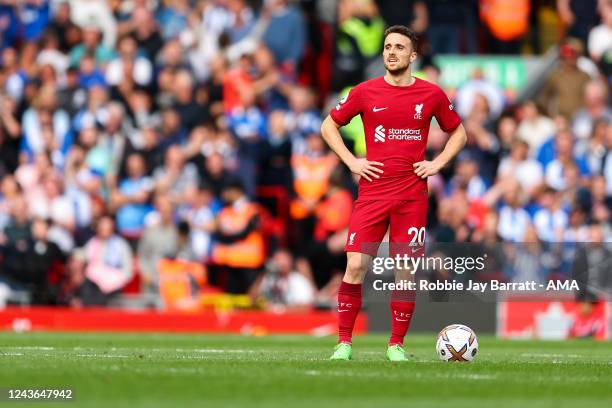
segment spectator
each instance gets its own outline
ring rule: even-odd
[[[18,199],[22,197],[22,191],[19,185],[13,176],[9,174],[5,176],[1,179],[0,190],[0,243],[4,240],[3,233],[4,230],[11,220],[12,207]]]
[[[227,170],[225,166],[223,155],[216,151],[205,157],[202,178],[204,183],[210,187],[216,197],[220,197],[222,191],[229,185],[237,179],[237,177]]]
[[[106,297],[100,290],[95,283],[86,278],[85,274],[87,262],[85,253],[83,249],[79,249],[74,251],[67,261],[65,277],[60,283],[57,298],[57,303],[61,305],[65,305],[77,308],[88,306],[103,306],[106,302]]]
[[[140,270],[141,289],[143,293],[157,297],[159,294],[159,285],[158,264],[161,259],[166,258],[174,258],[178,251],[178,230],[175,223],[174,212],[174,207],[171,201],[166,197],[162,195],[158,195],[155,200],[155,208],[160,220],[146,228],[139,242],[137,251]]]
[[[82,43],[72,48],[70,52],[70,64],[74,66],[78,66],[85,55],[92,55],[96,64],[102,66],[106,65],[109,62],[115,57],[115,51],[108,46],[103,44],[101,40],[101,36],[100,25],[89,23],[90,24],[83,28],[83,39]]]
[[[72,119],[84,106],[87,100],[87,91],[81,88],[79,81],[80,80],[78,67],[69,66],[66,71],[64,85],[58,91],[56,95],[58,100],[58,106],[69,114]]]
[[[187,0],[173,0],[175,1],[169,2],[164,6],[161,9],[158,13],[157,18],[158,23],[161,28],[162,39],[168,39],[177,38],[187,25],[190,12],[190,7]]]
[[[477,96],[480,95],[486,99],[489,110],[489,119],[496,119],[500,115],[505,104],[505,98],[501,89],[496,83],[484,77],[484,72],[480,69],[475,69],[471,78],[458,89],[456,103],[458,112],[463,118],[467,118],[473,111]]]
[[[400,3],[385,1],[376,1],[382,17],[388,26],[400,24],[408,25],[412,29],[419,34],[423,33],[427,28],[430,20],[428,14],[428,9],[427,2],[422,0],[411,0]]]
[[[291,204],[291,215],[294,220],[304,220],[310,217],[313,213],[318,203],[328,190],[329,186],[329,179],[338,162],[337,157],[329,151],[321,138],[315,134],[310,134],[306,140],[306,148],[303,153],[297,153],[292,156],[291,163],[293,170],[293,190],[295,194],[295,198]],[[303,225],[303,229],[300,235],[303,241],[313,234],[309,226]]]
[[[342,186],[342,170],[337,167],[330,179],[330,186],[326,194],[316,206],[314,212],[314,223],[313,234],[311,238],[297,244],[305,248],[305,254],[312,266],[314,283],[318,289],[324,288],[328,283],[333,282],[333,276],[342,270],[344,261],[343,249],[347,239],[350,216],[350,209],[352,205],[352,194]]]
[[[522,189],[532,198],[543,182],[544,177],[542,165],[528,155],[528,144],[521,140],[516,140],[513,145],[509,155],[501,160],[498,170],[498,177],[503,179],[512,178],[516,179],[520,184]]]
[[[0,52],[6,48],[15,46],[19,37],[19,25],[20,23],[18,14],[16,8],[13,4],[3,2],[0,6],[0,19],[5,22],[0,28]]]
[[[593,129],[594,121],[601,120],[608,122],[612,122],[612,110],[607,105],[608,96],[605,84],[598,81],[589,81],[584,88],[584,108],[580,109],[573,117],[572,126],[574,133],[579,139],[587,139],[591,134]]]
[[[253,66],[248,68],[255,70],[255,75],[250,78],[255,92],[261,101],[261,104],[270,111],[278,109],[287,109],[287,100],[291,92],[294,79],[292,75],[289,75],[278,68],[271,51],[266,46],[260,45],[253,53]],[[241,94],[251,91],[247,84],[247,88]]]
[[[596,24],[598,19],[597,10],[597,6],[598,0],[556,0],[556,4],[560,19],[564,23],[567,28],[566,36],[578,38],[584,43],[586,43],[589,32]]]
[[[265,185],[274,185],[289,189],[292,177],[291,160],[292,146],[298,143],[297,139],[293,144],[286,127],[286,119],[284,111],[275,111],[270,113],[268,120],[268,135],[267,144],[263,147],[264,151],[262,155],[261,162],[260,184]]]
[[[178,210],[180,218],[189,225],[190,235],[189,240],[190,250],[196,260],[203,261],[208,261],[210,254],[212,243],[212,234],[215,228],[215,216],[214,211],[217,206],[212,189],[206,185],[202,185],[198,188],[194,187],[189,188],[185,194],[185,202]]]
[[[63,165],[68,148],[72,142],[69,132],[70,123],[70,119],[67,113],[63,110],[57,108],[56,89],[48,87],[42,87],[33,102],[33,106],[24,112],[23,121],[23,128],[24,138],[22,149],[30,158],[43,151],[52,151],[54,164],[60,167]]]
[[[144,55],[149,61],[154,62],[156,57],[163,46],[163,41],[153,15],[146,7],[136,7],[133,11],[130,20],[126,22],[124,33],[133,33],[138,43],[140,49],[144,50]]]
[[[297,143],[305,138],[308,134],[318,133],[321,125],[320,112],[317,111],[315,104],[315,96],[311,89],[303,87],[294,87],[289,94],[289,102],[290,110],[287,114],[286,120],[288,129],[293,135],[294,142]]]
[[[77,25],[71,20],[71,4],[69,0],[65,0],[56,2],[55,7],[54,14],[48,26],[48,30],[56,37],[59,42],[59,49],[64,56],[80,41],[81,32]]]
[[[156,191],[161,194],[167,195],[174,204],[182,204],[185,200],[185,194],[188,189],[197,186],[199,182],[199,178],[196,166],[192,163],[185,161],[184,154],[180,147],[176,146],[170,146],[166,152],[164,166],[154,170],[153,175]]]
[[[339,17],[339,24],[335,47],[335,61],[332,76],[332,87],[337,93],[349,86],[353,86],[364,80],[369,65],[374,64],[382,49],[383,37],[385,26],[383,19],[379,15],[378,8],[373,0],[365,0],[357,1],[341,0],[338,7]]]
[[[80,133],[83,128],[92,128],[95,126],[101,125],[105,122],[106,108],[109,97],[106,87],[102,84],[97,83],[92,85],[87,91],[87,102],[82,108],[74,117],[72,123],[72,130],[77,133]]]
[[[541,241],[538,238],[536,230],[533,226],[528,225],[525,231],[523,244],[517,245],[514,252],[509,259],[509,276],[508,277],[511,282],[526,282],[533,281],[539,284],[546,282],[549,271]]]
[[[107,48],[111,48],[115,46],[117,33],[116,21],[113,15],[108,2],[104,0],[70,0],[71,20],[86,31],[94,22],[100,30],[100,36],[103,37],[102,44]],[[86,32],[84,35],[87,36]]]
[[[201,106],[196,102],[195,97],[194,81],[191,75],[188,71],[182,70],[175,75],[173,84],[174,108],[178,114],[182,125],[189,131],[208,120],[207,115],[208,110],[206,106]]]
[[[15,291],[25,291],[29,293],[32,304],[51,304],[53,299],[50,286],[47,281],[47,277],[56,269],[62,267],[64,262],[64,256],[56,244],[49,241],[49,225],[47,221],[36,217],[31,224],[31,228],[23,239],[15,241],[9,240],[3,248],[3,267],[0,276],[0,285],[9,287],[8,295]],[[0,305],[6,304],[7,298],[0,299]],[[7,293],[6,289],[0,292]]]
[[[293,309],[311,306],[315,298],[315,290],[310,280],[302,273],[295,269],[292,255],[287,249],[279,249],[272,255],[271,259],[266,265],[266,269],[264,274],[260,276],[253,286],[250,292],[257,298],[263,298],[272,309],[285,308]]]
[[[570,131],[560,131],[555,139],[555,157],[552,161],[545,165],[545,178],[547,184],[556,190],[564,190],[567,186],[567,170],[569,166],[576,166],[579,170],[580,174],[584,176],[588,175],[588,166],[583,158],[576,158],[574,152],[574,146],[573,137]]]
[[[127,177],[119,181],[117,188],[111,192],[111,207],[117,211],[117,226],[120,233],[125,236],[132,238],[138,238],[142,233],[144,226],[145,217],[151,210],[149,203],[150,195],[154,188],[154,183],[152,179],[146,175],[146,170],[143,156],[137,153],[133,153],[127,159]]]
[[[598,10],[602,20],[600,24],[590,30],[588,37],[588,51],[589,55],[594,62],[599,63],[601,60],[604,54],[612,48],[612,3],[608,0],[598,0]]]
[[[220,195],[225,205],[218,214],[216,230],[214,236],[215,242],[212,253],[212,261],[223,268],[226,272],[227,292],[232,293],[246,293],[254,282],[263,264],[265,255],[263,238],[261,231],[259,212],[257,206],[248,199],[241,184],[235,182],[225,187]]]
[[[269,19],[267,26],[262,38],[263,42],[272,52],[276,61],[283,66],[289,72],[296,73],[297,65],[301,59],[305,49],[306,34],[305,29],[305,23],[301,12],[293,6],[289,5],[287,0],[271,0],[266,3],[264,11],[265,17]]]
[[[4,95],[0,103],[1,107],[0,114],[0,175],[13,173],[17,170],[20,148],[22,141],[22,126],[16,114],[17,106],[14,100],[9,95]]]
[[[89,240],[84,248],[87,260],[87,264],[85,274],[86,278],[96,285],[100,292],[100,296],[107,302],[133,278],[133,264],[132,253],[129,244],[122,238],[115,234],[115,224],[112,217],[105,215],[98,220],[96,236]]]
[[[472,201],[484,195],[488,186],[480,175],[478,162],[468,154],[464,154],[458,157],[458,161],[455,167],[455,174],[449,183],[449,189],[451,193],[456,188],[460,188],[466,191],[468,200]]]
[[[5,82],[4,87],[5,87],[5,91],[11,98],[17,102],[21,102],[22,98],[24,95],[27,77],[25,71],[21,69],[17,52],[14,48],[7,47],[2,52],[2,76]]]
[[[64,75],[69,66],[69,59],[60,49],[60,43],[58,38],[53,31],[47,31],[40,40],[40,50],[36,58],[36,64],[41,67],[50,66],[52,69],[53,74],[57,80],[57,85],[65,83]]]
[[[162,111],[159,139],[159,146],[163,151],[173,145],[183,145],[187,140],[188,134],[181,121],[179,113],[174,108],[167,108]]]
[[[558,114],[570,118],[584,105],[576,95],[583,95],[586,84],[590,79],[588,75],[582,71],[578,69],[577,62],[581,49],[575,41],[568,40],[560,46],[560,61],[559,65],[546,79],[538,97],[538,102],[542,109],[551,116]]]
[[[255,186],[257,182],[257,167],[267,133],[267,128],[266,119],[263,113],[257,106],[255,93],[251,90],[243,90],[241,96],[242,106],[235,108],[228,117],[228,125],[229,129],[236,138],[239,148],[238,152],[239,158],[238,164],[239,168],[238,174],[248,194],[252,196],[255,194]]]
[[[544,142],[553,136],[556,131],[555,123],[552,119],[542,114],[542,111],[534,101],[529,100],[522,104],[521,111],[522,119],[518,127],[517,132],[518,137],[529,145],[530,154],[534,154]]]
[[[118,47],[118,56],[109,63],[106,70],[106,80],[110,86],[118,86],[125,78],[131,78],[137,85],[145,87],[149,85],[152,79],[152,63],[145,57],[138,55],[138,45],[136,41],[132,36],[126,35],[119,40]]]
[[[76,226],[76,220],[73,202],[65,193],[63,187],[63,183],[56,173],[47,173],[43,175],[39,185],[35,188],[28,192],[28,199],[30,200],[29,209],[31,216],[52,221],[49,231],[49,239],[54,242],[65,252],[71,251],[74,247],[74,241],[73,236]]]
[[[592,224],[589,229],[589,235],[588,242],[583,244],[578,247],[572,270],[572,278],[576,279],[579,283],[580,288],[579,299],[588,300],[607,298],[612,291],[612,278],[610,275],[608,262],[612,254],[609,245],[606,245],[607,239],[603,226],[598,224]]]
[[[472,53],[476,53],[476,42],[477,20],[474,9],[472,0],[460,0],[458,1],[430,1],[426,2],[429,25],[427,31],[427,35],[430,40],[433,54],[459,54],[461,50],[461,39],[465,37],[465,52]]]
[[[28,42],[38,41],[50,20],[50,7],[49,0],[24,0],[20,12],[22,17],[23,29],[23,37]]]
[[[517,181],[511,179],[505,181],[500,185],[495,187],[497,191],[501,192],[503,200],[499,208],[499,215],[498,232],[499,236],[505,240],[512,242],[522,242],[526,237],[527,230],[530,226],[530,218],[528,213],[522,206],[524,202],[524,197],[520,185]],[[494,190],[489,193],[494,195]]]
[[[612,124],[608,124],[605,136],[605,144],[607,149],[602,164],[601,172],[604,176],[606,181],[606,191],[609,196],[612,196]]]
[[[539,239],[544,242],[562,242],[563,233],[568,226],[568,214],[561,208],[562,202],[558,193],[553,189],[549,187],[542,191],[539,198],[539,203],[540,209],[535,212],[534,219],[534,225]]]
[[[589,171],[592,174],[601,174],[603,169],[604,160],[607,152],[605,139],[608,126],[609,126],[607,122],[603,120],[598,120],[593,125],[591,134],[589,138],[578,141],[576,149],[579,155],[584,155],[588,165]]]

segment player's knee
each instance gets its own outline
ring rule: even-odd
[[[350,283],[362,283],[365,275],[366,269],[363,260],[359,256],[355,256],[347,258],[347,266],[344,278],[344,281]]]

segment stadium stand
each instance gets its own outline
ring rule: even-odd
[[[386,24],[406,23],[422,35],[417,76],[441,84],[452,96],[468,133],[468,146],[451,166],[430,179],[429,241],[454,242],[538,242],[547,250],[577,241],[612,241],[612,125],[610,59],[612,52],[612,1],[599,0],[590,14],[575,1],[386,1],[108,0],[4,0],[0,2],[0,304],[148,307],[191,310],[216,305],[299,308],[332,306],[344,263],[343,247],[356,180],[329,150],[319,135],[322,118],[346,90],[380,71],[381,37]],[[510,282],[531,274],[540,281],[568,279],[572,265],[541,265],[529,270],[498,271],[494,276]],[[444,133],[433,124],[427,155],[433,157],[444,146]],[[363,135],[351,124],[344,135],[349,146],[363,155]],[[601,273],[596,284],[611,290],[612,279]]]

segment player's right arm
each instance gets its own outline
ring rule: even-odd
[[[353,173],[357,174],[369,181],[372,181],[372,178],[379,178],[384,171],[377,166],[383,166],[383,163],[355,157],[346,146],[339,131],[340,126],[328,115],[323,122],[321,128],[322,137],[330,147]]]
[[[336,106],[325,119],[322,124],[321,129],[322,137],[330,147],[353,173],[357,174],[362,177],[371,182],[373,178],[379,178],[384,171],[378,167],[383,165],[383,163],[370,161],[364,158],[356,158],[346,147],[339,132],[339,128],[347,124],[355,116],[363,112],[361,91],[361,86],[359,85],[352,89]]]

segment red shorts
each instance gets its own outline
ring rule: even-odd
[[[428,200],[356,200],[351,217],[345,250],[347,252],[358,252],[374,256],[389,227],[390,256],[407,254],[413,256],[422,256],[424,251],[425,231],[428,204]]]

